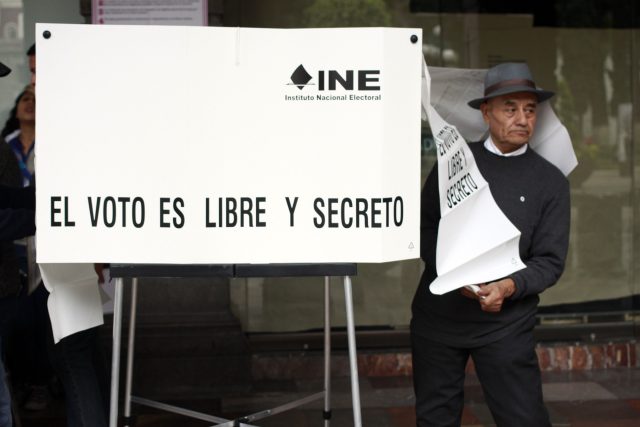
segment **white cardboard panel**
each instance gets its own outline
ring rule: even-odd
[[[419,257],[421,30],[411,29],[314,29],[284,30],[237,28],[38,24],[36,29],[38,54],[36,174],[38,262],[209,263],[325,262],[382,262]],[[248,212],[240,216],[240,206],[236,207],[237,226],[219,227],[218,198],[232,198]],[[292,80],[292,74],[301,64],[312,79],[300,89]],[[352,85],[330,84],[329,77],[333,72],[346,81],[352,72]],[[297,199],[293,227],[285,198]],[[416,44],[409,41],[412,34],[419,36]]]

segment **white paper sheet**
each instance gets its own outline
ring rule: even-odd
[[[103,304],[97,282],[97,277],[92,264],[88,263],[80,264],[39,264],[44,284],[49,292],[48,306],[52,327],[55,344],[65,337],[80,331],[103,324]]]
[[[114,308],[115,283],[115,279],[111,278],[109,268],[104,268],[103,273],[104,283],[99,284],[100,293],[102,304],[102,309],[104,314],[113,314]]]

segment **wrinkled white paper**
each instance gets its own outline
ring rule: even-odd
[[[62,338],[87,329],[103,324],[103,303],[100,293],[97,276],[91,263],[74,264],[64,263],[39,265],[43,281],[50,294],[48,300],[48,308],[53,332],[54,342],[58,343]]]
[[[115,279],[111,278],[110,273],[110,269],[106,268],[103,271],[104,282],[100,284],[99,288],[102,302],[102,309],[104,314],[113,314],[114,310],[115,283]]]

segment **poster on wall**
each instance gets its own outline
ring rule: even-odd
[[[92,24],[153,25],[208,26],[208,0],[147,0],[141,1],[103,0],[92,0]]]
[[[288,30],[206,27],[37,24],[38,51],[37,242],[39,263],[169,263],[384,262],[419,257],[421,30],[411,29],[304,29]]]

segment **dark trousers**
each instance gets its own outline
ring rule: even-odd
[[[106,367],[106,362],[99,341],[98,326],[74,334],[64,338],[54,346],[53,351],[56,371],[62,381],[65,393],[68,427],[104,427],[108,426],[109,402],[109,374]]]
[[[9,326],[7,333],[7,366],[10,370],[14,384],[27,383],[33,385],[46,386],[53,376],[53,372],[48,351],[48,342],[51,338],[51,327],[47,305],[48,293],[43,283],[40,283],[31,295],[27,295],[26,285],[17,298],[16,313]]]
[[[14,313],[17,302],[17,297],[5,297],[0,299],[0,427],[11,427],[13,423],[12,418],[12,412],[11,397],[6,377],[3,359],[2,343],[3,335],[5,334],[7,325],[10,321]]]
[[[551,426],[542,395],[541,377],[531,328],[524,331],[519,331],[490,344],[475,348],[456,348],[428,340],[412,332],[413,374],[416,399],[416,415],[418,427],[449,427],[460,426],[464,402],[464,385],[465,369],[469,356],[473,359],[478,377],[482,386],[486,402],[498,427],[542,427]]]

